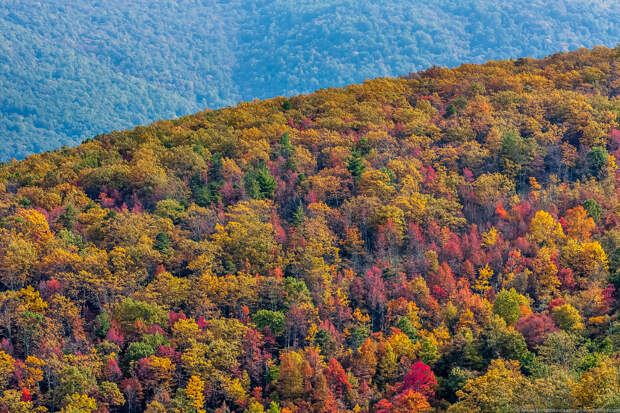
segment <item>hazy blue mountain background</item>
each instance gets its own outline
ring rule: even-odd
[[[620,0],[437,0],[431,1],[373,0],[245,0],[73,0],[25,1],[0,0],[0,161],[75,143],[99,133],[191,113],[208,107],[217,108],[245,100],[309,92],[319,88],[359,82],[367,78],[405,74],[437,64],[452,66],[460,63],[528,56],[537,57],[556,52],[597,45],[614,46],[620,39]]]

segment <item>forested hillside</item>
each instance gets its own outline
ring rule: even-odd
[[[515,412],[524,409],[611,409],[620,407],[620,272],[620,244],[617,158],[620,153],[620,49],[594,48],[549,57],[431,69],[399,79],[382,78],[343,88],[249,103],[95,137],[77,147],[32,156],[0,166],[0,411],[5,412],[382,412]]]
[[[149,123],[157,119],[177,117],[208,108],[218,108],[245,100],[312,92],[319,88],[360,82],[370,77],[403,75],[437,65],[448,65],[525,56],[540,57],[550,53],[600,45],[615,46],[620,30],[620,8],[615,0],[561,0],[550,3],[542,0],[408,1],[332,0],[312,1],[168,0],[156,1],[95,0],[47,1],[0,0],[0,160],[20,159],[29,154],[78,143],[97,134]]]

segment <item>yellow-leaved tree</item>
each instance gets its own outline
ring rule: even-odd
[[[204,394],[204,389],[205,383],[198,376],[192,375],[189,380],[185,390],[185,394],[188,400],[191,407],[194,408],[196,413],[205,413],[206,411],[204,408],[205,401]]]

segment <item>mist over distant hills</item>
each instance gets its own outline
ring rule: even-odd
[[[565,0],[553,2],[553,8],[546,1],[401,1],[335,0],[313,1],[239,1],[198,0],[136,1],[116,0],[96,1],[1,1],[0,6],[0,159],[21,158],[28,154],[74,144],[98,133],[192,113],[207,107],[217,108],[252,99],[309,92],[321,88],[359,82],[368,78],[405,74],[437,64],[451,66],[462,63],[527,56],[538,57],[554,52],[598,45],[614,46],[618,40],[620,13],[617,1],[593,1]]]

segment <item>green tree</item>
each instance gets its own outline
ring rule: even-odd
[[[455,105],[454,104],[450,104],[446,109],[446,111],[444,115],[445,118],[448,118],[452,116],[457,113],[457,109]]]
[[[598,146],[590,150],[587,156],[588,163],[591,173],[596,177],[600,176],[604,168],[608,161],[609,155],[606,149],[602,147]]]
[[[295,227],[299,227],[303,222],[305,218],[305,211],[302,204],[300,202],[293,216],[293,224]]]
[[[261,162],[258,167],[246,174],[244,178],[246,192],[251,199],[263,199],[272,197],[278,184],[275,179],[267,168],[265,163]]]
[[[257,313],[253,314],[251,318],[253,323],[255,323],[258,328],[262,331],[267,326],[276,337],[281,335],[285,331],[286,327],[285,317],[283,313],[279,311],[273,311],[261,309]]]
[[[596,223],[599,223],[603,215],[604,211],[594,199],[591,198],[584,201],[582,205],[587,212],[590,217],[593,218]]]
[[[156,250],[163,253],[163,252],[170,251],[171,247],[170,242],[170,237],[165,232],[161,232],[156,235],[155,240],[153,247]]]
[[[134,361],[151,356],[151,355],[155,354],[155,351],[151,345],[145,342],[134,342],[129,345],[125,353],[125,362],[128,367],[132,361]]]
[[[512,325],[521,317],[521,311],[520,307],[525,304],[525,298],[513,288],[509,290],[503,290],[498,293],[493,306],[493,311],[504,319],[508,325]]]
[[[352,150],[350,156],[347,161],[347,168],[355,180],[359,180],[366,167],[364,160],[360,152],[356,150]]]

